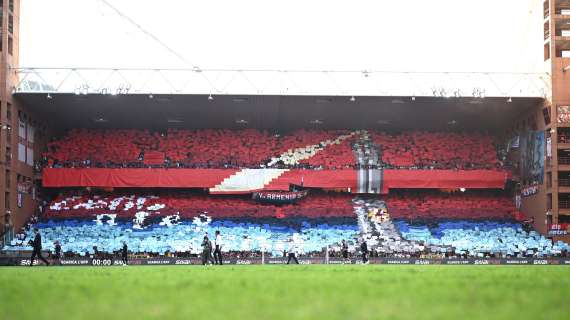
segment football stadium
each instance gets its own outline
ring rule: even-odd
[[[214,67],[226,64],[210,46],[191,47],[212,57],[212,68],[192,64],[140,12],[152,13],[151,1],[107,0],[72,1],[0,0],[0,80],[0,319],[130,319],[234,318],[239,319],[453,319],[568,319],[566,299],[570,293],[570,58],[570,0],[526,0],[511,12],[497,8],[494,14],[518,16],[529,29],[515,28],[522,38],[534,38],[529,55],[538,58],[539,70],[491,71],[478,68],[473,71],[426,70],[412,67],[397,72],[365,67],[344,69]],[[183,63],[174,67],[115,65],[129,45],[93,38],[94,45],[113,50],[104,65],[78,66],[72,46],[81,46],[81,39],[52,38],[62,50],[38,50],[32,21],[43,16],[47,32],[58,33],[58,26],[81,29],[81,21],[100,31],[127,28],[126,35],[145,39],[165,55],[132,48],[139,55],[167,62],[167,55]],[[257,7],[247,2],[235,5],[254,16],[275,15],[278,8]],[[469,15],[468,1],[457,1],[442,14]],[[353,4],[369,12],[389,8],[389,4]],[[422,27],[403,12],[395,15],[412,29]],[[56,63],[28,66],[31,54]],[[172,5],[172,21],[180,17],[176,4],[165,0],[160,10]],[[233,39],[219,39],[227,54],[232,56]],[[161,16],[165,28],[180,38],[184,30],[173,31],[168,18]],[[506,42],[488,44],[488,50],[508,50]],[[211,17],[224,28],[232,29],[228,19]],[[55,9],[74,17],[67,21],[56,18]],[[206,27],[191,32],[219,35]],[[422,39],[403,36],[411,47]],[[341,11],[353,5],[329,4]],[[251,34],[241,40],[262,41]],[[470,70],[470,62],[462,61],[461,68]],[[326,25],[328,17],[313,20]],[[347,58],[358,63],[358,53]],[[483,56],[483,67],[493,61]],[[485,39],[472,44],[485,47]],[[448,3],[435,5],[440,12]]]

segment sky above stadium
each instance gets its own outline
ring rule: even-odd
[[[205,68],[253,69],[366,70],[426,71],[542,72],[542,0],[440,0],[372,1],[298,0],[278,1],[256,0],[217,0],[199,1],[167,0],[21,0],[20,63],[21,67],[102,67],[187,68],[193,66]],[[154,39],[132,23],[154,35]]]

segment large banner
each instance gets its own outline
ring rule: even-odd
[[[457,189],[461,188],[476,189],[483,189],[490,188],[503,189],[507,178],[507,172],[503,171],[483,170],[461,170],[457,171],[453,170],[383,170],[383,193],[387,193],[391,189],[433,189],[437,188],[442,189]]]
[[[369,182],[357,190],[358,175],[360,171],[351,169],[335,170],[314,170],[292,169],[265,184],[247,192],[239,189],[225,192],[212,191],[224,181],[228,182],[232,176],[237,177],[238,170],[232,169],[171,169],[127,168],[117,169],[95,168],[44,168],[42,182],[44,187],[143,187],[166,188],[210,188],[210,192],[215,193],[239,194],[264,190],[277,191],[289,191],[291,184],[310,188],[340,189],[355,193],[359,190],[370,193],[377,193],[380,188],[382,193],[387,193],[389,189],[402,188],[465,188],[471,189],[478,188],[504,188],[507,177],[507,172],[494,170],[375,170],[362,171],[370,174],[364,181]]]
[[[566,223],[561,223],[563,224],[552,224],[548,225],[548,235],[551,236],[565,236],[569,234],[570,230],[570,224]]]
[[[252,194],[252,198],[257,201],[267,203],[285,204],[297,202],[299,200],[306,197],[309,191],[286,192],[276,191],[261,191],[259,192],[255,192]]]
[[[539,188],[538,184],[531,184],[521,189],[521,193],[522,197],[526,197],[534,195],[538,193],[539,192]]]
[[[530,131],[521,135],[520,139],[521,169],[521,176],[523,181],[527,181],[527,183],[536,183],[543,184],[545,149],[545,135],[543,131]]]

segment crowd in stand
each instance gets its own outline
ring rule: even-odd
[[[331,244],[331,255],[335,256],[344,249],[334,246],[344,239],[355,240],[359,235],[370,242],[372,255],[407,258],[446,257],[550,256],[567,255],[568,245],[553,242],[515,222],[518,218],[513,199],[493,191],[444,193],[439,191],[403,191],[391,190],[389,195],[370,199],[335,193],[314,193],[294,203],[281,204],[256,202],[249,196],[216,196],[195,192],[122,192],[102,193],[66,192],[56,197],[46,207],[40,224],[50,240],[64,237],[68,247],[90,253],[93,242],[99,241],[105,250],[114,251],[120,244],[114,237],[133,242],[133,247],[141,252],[180,255],[195,253],[181,250],[204,233],[220,228],[234,241],[227,252],[236,257],[256,257],[267,241],[272,242],[271,252],[275,255],[282,251],[282,242],[294,233],[305,239],[306,254],[323,255],[322,247]],[[483,133],[435,133],[414,131],[390,133],[369,130],[353,131],[300,130],[285,134],[252,129],[236,130],[177,130],[155,131],[127,129],[100,130],[77,129],[50,143],[42,161],[43,166],[58,168],[83,167],[122,168],[157,167],[176,168],[285,168],[338,169],[368,167],[410,170],[419,169],[465,170],[502,168],[491,136]],[[28,230],[20,234],[15,247],[23,248]],[[353,241],[350,251],[357,252],[359,244]],[[197,241],[189,247],[199,248]]]
[[[436,133],[412,131],[393,134],[370,131],[372,139],[376,145],[380,146],[382,161],[388,168],[415,169],[425,168],[434,169],[457,169],[461,170],[478,169],[498,169],[500,165],[492,136],[479,133],[465,133],[443,132]]]
[[[155,216],[164,216],[177,214],[182,218],[193,218],[205,213],[209,216],[216,218],[245,217],[261,218],[266,217],[275,217],[280,218],[300,216],[313,218],[340,217],[352,217],[352,207],[350,203],[351,195],[331,193],[320,193],[314,194],[296,203],[283,205],[261,204],[247,196],[210,196],[202,194],[187,192],[176,192],[157,194],[130,194],[104,194],[64,193],[51,201],[45,213],[45,217],[49,219],[68,218],[92,218],[96,215],[107,214],[115,214],[118,219],[133,219],[136,213],[145,212]]]
[[[434,252],[445,253],[447,257],[511,258],[516,257],[529,257],[540,258],[558,256],[567,256],[570,246],[562,241],[555,241],[547,238],[535,231],[526,231],[520,223],[490,220],[479,221],[455,219],[457,220],[418,222],[411,223],[404,220],[399,220],[395,223],[404,239],[424,243]]]
[[[43,165],[50,167],[95,167],[118,168],[157,167],[184,168],[261,168],[269,166],[277,168],[298,168],[339,169],[361,167],[354,155],[354,145],[365,132],[379,151],[378,167],[408,169],[495,169],[501,167],[492,137],[482,133],[457,133],[443,132],[437,133],[413,131],[396,133],[388,133],[376,131],[318,130],[298,130],[285,134],[281,134],[253,129],[234,130],[224,129],[184,130],[169,129],[164,131],[125,129],[73,129],[61,138],[50,142],[43,158]]]
[[[397,192],[391,192],[386,198],[387,205],[390,209],[390,215],[394,218],[415,220],[446,219],[515,219],[517,212],[513,199],[502,194],[491,191],[487,192],[470,193],[470,192],[465,193],[459,192],[447,193],[432,191],[421,192],[413,191],[399,191]]]
[[[162,132],[156,131],[127,129],[105,130],[75,129],[70,131],[61,139],[49,142],[48,151],[44,154],[46,165],[52,167],[171,167],[194,168],[259,168],[264,166],[271,158],[301,147],[317,145],[346,131],[321,131],[299,130],[283,135],[253,129],[237,130],[216,129],[194,130],[180,130],[170,129]],[[310,165],[298,163],[297,167],[307,167]],[[149,162],[149,154],[154,155]]]
[[[488,191],[447,193],[432,191],[393,191],[389,196],[364,198],[334,193],[313,193],[295,204],[277,205],[259,203],[247,196],[215,196],[194,192],[164,192],[144,193],[138,192],[93,193],[65,192],[48,203],[40,221],[34,219],[13,241],[9,248],[23,250],[32,234],[31,227],[39,227],[47,241],[46,248],[51,248],[51,242],[60,241],[65,250],[83,254],[111,253],[120,249],[122,241],[127,241],[133,252],[152,254],[184,256],[196,254],[201,234],[221,230],[227,236],[228,252],[234,257],[244,257],[265,247],[274,257],[279,256],[291,235],[298,234],[304,255],[322,256],[324,247],[330,245],[330,255],[335,258],[343,249],[337,245],[344,239],[349,240],[352,254],[358,256],[360,242],[366,239],[372,256],[398,258],[533,257],[566,256],[569,248],[566,244],[552,241],[516,222],[513,202],[499,193]]]

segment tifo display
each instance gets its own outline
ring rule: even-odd
[[[477,132],[382,132],[375,130],[297,130],[282,133],[251,129],[160,130],[156,131],[129,129],[75,129],[50,143],[43,159],[44,185],[51,195],[42,210],[40,218],[4,246],[7,251],[45,250],[62,252],[69,257],[90,257],[121,254],[125,264],[128,253],[165,257],[202,257],[202,263],[208,263],[212,255],[249,256],[288,257],[288,261],[298,262],[296,257],[333,258],[349,261],[355,257],[366,264],[370,258],[450,259],[461,258],[541,258],[566,257],[570,248],[565,243],[547,238],[533,230],[533,226],[516,207],[505,155],[491,135]],[[30,241],[37,238],[34,228],[43,236],[40,244]]]
[[[369,130],[341,131],[313,130],[298,130],[288,133],[271,133],[254,129],[232,130],[211,129],[203,130],[175,130],[155,131],[127,129],[74,129],[61,139],[49,143],[48,152],[44,154],[46,165],[53,167],[146,167],[223,168],[298,167],[331,169],[352,168],[364,165],[375,165],[386,168],[425,169],[495,169],[501,167],[491,135],[478,133],[440,133],[418,132],[385,133]],[[360,163],[354,155],[356,143],[364,137],[368,138],[379,147],[379,158],[369,163]],[[369,156],[373,152],[365,148],[365,153]]]
[[[555,243],[534,231],[525,232],[519,223],[489,221],[479,222],[456,220],[429,225],[425,224],[413,225],[403,221],[395,222],[404,239],[418,241],[430,246],[441,246],[453,248],[454,252],[462,257],[475,253],[475,256],[483,257],[486,252],[498,254],[504,254],[508,257],[520,256],[543,257],[557,255],[570,249],[568,245],[560,241]]]
[[[514,218],[517,212],[512,198],[507,197],[500,193],[492,192],[482,192],[476,195],[461,193],[426,192],[420,193],[411,191],[391,192],[386,199],[388,205],[393,218],[402,218],[414,220],[429,219],[459,219],[468,217],[470,219],[510,219]]]
[[[465,193],[457,196],[432,192],[421,192],[425,211],[419,211],[416,217],[401,215],[401,209],[391,209],[391,203],[398,205],[403,195],[394,200],[389,197],[384,201],[371,197],[357,198],[344,194],[315,192],[293,204],[274,204],[260,203],[247,196],[210,196],[196,192],[166,192],[154,194],[62,194],[49,203],[44,214],[44,221],[33,225],[43,234],[44,248],[52,251],[57,240],[65,253],[82,256],[105,252],[118,252],[126,242],[132,252],[182,256],[200,254],[204,235],[213,236],[217,230],[223,235],[223,253],[240,252],[264,253],[277,258],[292,251],[299,255],[341,255],[344,249],[341,242],[347,241],[347,249],[353,255],[359,255],[362,242],[366,242],[372,256],[431,257],[457,256],[474,257],[545,257],[564,255],[570,248],[562,242],[554,243],[533,231],[523,229],[522,223],[516,221],[513,207],[509,205],[505,198],[488,191]],[[6,246],[7,250],[30,250],[28,242],[34,236],[31,229],[19,235]],[[495,207],[490,211],[485,211],[484,207]],[[478,209],[485,213],[477,215]]]
[[[214,218],[248,217],[255,218],[275,217],[280,218],[301,216],[311,218],[342,217],[353,217],[352,208],[350,204],[351,195],[331,193],[323,193],[315,194],[294,204],[276,205],[259,203],[247,196],[210,196],[197,192],[162,192],[160,196],[149,194],[109,194],[105,195],[97,194],[61,195],[55,198],[48,206],[45,211],[45,217],[49,219],[92,218],[99,214],[115,214],[118,219],[132,219],[137,214],[144,214],[156,216],[178,215],[182,218],[191,219],[202,214],[206,214]]]
[[[62,244],[62,248],[82,256],[95,253],[95,247],[102,252],[118,252],[126,241],[129,245],[129,249],[133,252],[163,254],[198,254],[202,252],[202,243],[204,235],[212,237],[216,231],[220,231],[224,238],[223,252],[265,252],[274,256],[282,256],[284,251],[291,250],[293,245],[299,248],[299,254],[322,252],[326,246],[338,243],[343,239],[351,239],[357,237],[358,227],[352,219],[335,219],[315,221],[308,219],[296,221],[269,219],[214,219],[205,215],[192,220],[181,221],[167,216],[161,222],[142,227],[140,224],[129,222],[119,222],[112,219],[95,221],[81,220],[50,221],[36,225],[42,232],[47,242],[45,248],[53,251],[53,242],[59,240]],[[16,241],[11,249],[25,249]]]

